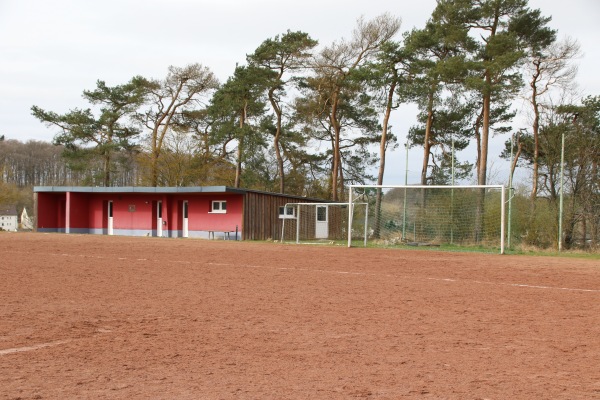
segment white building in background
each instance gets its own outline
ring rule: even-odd
[[[17,231],[18,225],[18,215],[17,210],[15,205],[0,205],[0,229],[6,231]]]

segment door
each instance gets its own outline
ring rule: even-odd
[[[315,238],[320,239],[324,239],[328,238],[328,206],[316,206],[316,219],[315,234]]]
[[[162,201],[157,201],[156,205],[157,209],[156,211],[157,219],[156,228],[156,233],[158,237],[162,237],[163,235],[163,228],[162,207]]]
[[[183,201],[182,208],[182,237],[187,238],[189,233],[188,228],[188,201]]]
[[[108,215],[107,222],[107,233],[108,235],[112,235],[114,234],[113,227],[113,201],[108,201],[107,208],[107,217]]]

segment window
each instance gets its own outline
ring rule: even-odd
[[[317,221],[320,222],[327,222],[327,207],[325,206],[318,206],[316,212],[317,210]]]
[[[279,218],[282,219],[294,219],[295,217],[295,208],[291,206],[287,206],[287,207],[283,206],[279,207]]]
[[[212,213],[226,213],[226,201],[212,201],[212,205],[211,210]]]

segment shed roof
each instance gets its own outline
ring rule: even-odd
[[[246,191],[242,189],[231,188],[226,186],[212,186],[190,187],[155,187],[135,186],[113,187],[72,186],[35,186],[33,190],[35,192],[70,192],[93,193],[222,193],[226,192],[239,193],[243,193]]]
[[[257,193],[274,196],[279,196],[297,200],[307,200],[319,202],[328,202],[327,200],[284,194],[240,188],[234,188],[226,186],[203,186],[181,187],[154,187],[134,186],[112,187],[71,186],[34,186],[33,192],[47,192],[64,193],[68,192],[83,193],[157,193],[166,194],[189,193],[236,193],[240,194],[251,193]]]

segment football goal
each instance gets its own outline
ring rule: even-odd
[[[369,245],[386,247],[395,246],[430,246],[488,248],[504,253],[505,201],[504,185],[473,185],[455,186],[351,185],[349,195],[349,203],[363,202],[368,204],[367,237]],[[349,214],[349,229],[353,230],[362,224],[362,220],[355,223]],[[349,234],[348,246],[353,245]]]
[[[366,246],[367,238],[368,204],[364,202],[350,203],[335,203],[289,203],[280,209],[279,217],[282,221],[281,242],[303,244],[333,244],[346,245],[347,241],[356,246]],[[349,225],[349,219],[353,220],[353,225]]]

